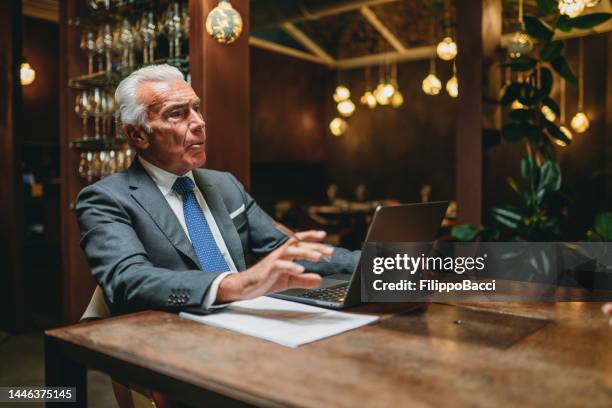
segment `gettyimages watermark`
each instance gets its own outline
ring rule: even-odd
[[[365,243],[360,264],[361,282],[361,297],[363,302],[377,302],[520,301],[534,302],[551,301],[612,301],[612,243],[598,242],[540,242],[478,243],[436,242],[432,243]]]

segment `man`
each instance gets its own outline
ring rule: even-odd
[[[359,254],[321,244],[326,234],[322,231],[307,231],[290,238],[275,228],[273,221],[258,205],[231,174],[201,168],[206,162],[206,140],[205,123],[200,112],[200,100],[179,70],[168,65],[147,66],[134,72],[119,84],[115,96],[124,133],[138,154],[128,171],[109,176],[83,189],[78,197],[76,208],[81,231],[81,245],[112,314],[118,314],[147,309],[184,310],[204,313],[229,302],[257,297],[272,292],[296,287],[313,288],[320,285],[321,274],[353,271]],[[247,252],[263,259],[248,268],[245,261]]]

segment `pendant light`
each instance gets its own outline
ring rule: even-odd
[[[25,86],[33,83],[36,77],[36,71],[31,66],[24,58],[20,66],[20,83]]]
[[[583,37],[581,37],[579,41],[579,84],[578,107],[578,112],[575,114],[570,123],[573,130],[577,133],[583,133],[589,128],[590,122],[588,116],[584,112],[583,108],[584,98],[584,64]]]
[[[453,98],[457,98],[459,93],[459,86],[458,79],[456,73],[456,65],[454,60],[453,62],[453,76],[447,81],[446,86],[446,90],[449,95]]]
[[[366,88],[364,93],[360,99],[360,103],[366,106],[371,109],[375,108],[377,105],[377,101],[371,89],[371,71],[370,67],[366,67],[365,72],[365,78]]]
[[[442,88],[442,84],[440,80],[436,75],[435,59],[431,57],[430,62],[430,71],[428,75],[423,79],[422,84],[422,88],[423,92],[429,95],[433,96],[439,94]]]
[[[566,84],[565,79],[562,78],[560,88],[560,130],[570,141],[574,138],[571,132],[565,125],[565,106],[566,88]],[[567,146],[567,143],[561,140],[555,138],[554,140],[556,144],[562,147]]]
[[[438,57],[443,60],[448,61],[452,60],[456,57],[458,50],[456,42],[453,39],[449,32],[449,28],[450,22],[449,23],[450,6],[446,0],[444,7],[444,20],[443,22],[445,26],[446,35],[438,44],[436,48],[436,52]]]
[[[566,15],[571,18],[576,17],[581,14],[584,10],[586,5],[584,0],[559,0],[558,7],[560,13]]]
[[[243,21],[240,13],[233,8],[229,0],[220,0],[217,6],[208,14],[206,21],[206,30],[214,39],[220,43],[225,43],[229,44],[235,41],[240,35],[243,29]]]
[[[519,30],[514,33],[507,47],[508,55],[509,53],[510,58],[517,58],[523,55],[525,55],[532,51],[533,47],[533,42],[530,36],[526,31],[523,16],[523,0],[519,0],[518,5],[518,18]]]
[[[331,132],[334,136],[340,136],[345,133],[348,127],[347,121],[339,117],[337,117],[333,119],[332,120],[329,125],[329,128]]]

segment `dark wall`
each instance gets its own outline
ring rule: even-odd
[[[29,301],[31,324],[38,327],[48,327],[56,325],[60,322],[61,302],[59,201],[60,197],[59,178],[59,31],[58,24],[28,17],[23,17],[23,43],[22,54],[36,71],[36,77],[33,83],[23,87],[22,131],[23,149],[23,171],[27,174],[33,174],[36,182],[42,184],[43,191],[42,196],[32,196],[30,185],[26,183],[24,198],[25,226],[25,257],[24,261],[26,285],[30,294]]]
[[[419,191],[424,184],[432,185],[432,199],[454,199],[455,158],[455,117],[456,99],[450,98],[445,90],[435,96],[425,95],[421,89],[421,83],[429,70],[429,61],[416,61],[398,65],[398,83],[406,102],[398,109],[388,106],[369,109],[358,102],[366,87],[364,70],[358,70],[339,73],[339,80],[348,85],[354,95],[353,100],[358,105],[355,114],[348,119],[349,127],[346,133],[339,137],[328,136],[330,158],[326,163],[327,174],[332,181],[338,184],[341,192],[351,195],[356,186],[362,183],[367,186],[370,198],[393,198],[409,202],[420,201]],[[438,75],[444,84],[451,76],[451,64],[438,62]],[[330,101],[326,121],[330,120],[335,111],[335,106]],[[328,102],[331,94],[327,94]]]
[[[574,133],[573,143],[565,148],[557,147],[556,152],[562,171],[564,182],[574,196],[575,205],[571,207],[566,228],[567,234],[566,239],[584,239],[586,230],[592,225],[594,214],[603,209],[612,210],[612,202],[605,202],[605,188],[606,178],[611,176],[604,173],[606,145],[612,144],[612,134],[606,134],[606,83],[612,80],[608,75],[609,69],[607,60],[610,50],[608,46],[607,33],[584,37],[584,65],[585,69],[584,102],[584,109],[590,119],[590,128],[583,134]],[[516,203],[514,195],[504,181],[507,175],[519,180],[519,160],[525,153],[525,144],[504,144],[485,152],[483,174],[485,210],[492,205]],[[568,127],[572,117],[577,111],[578,89],[566,84],[566,123]],[[566,53],[569,63],[576,75],[578,74],[579,58],[579,39],[566,40]],[[559,102],[559,86],[558,81],[552,91],[553,98]]]
[[[338,184],[340,196],[352,199],[357,184],[365,183],[371,199],[394,198],[404,201],[420,201],[419,190],[425,184],[433,185],[433,199],[454,198],[454,122],[456,102],[443,91],[439,96],[427,96],[421,90],[421,81],[429,71],[428,61],[409,62],[398,66],[399,85],[406,101],[401,108],[381,107],[371,110],[359,104],[359,98],[366,88],[364,70],[344,71],[338,74],[319,65],[252,47],[252,129],[253,151],[252,190],[257,199],[268,207],[276,201],[290,199],[300,203],[319,202],[324,199],[326,185],[333,183]],[[357,105],[356,113],[348,119],[349,129],[343,136],[335,137],[328,131],[328,123],[337,114],[332,97],[333,88],[339,81],[348,86],[353,94],[352,99]],[[451,75],[451,66],[447,63],[438,63],[439,75],[445,82]]]
[[[58,37],[59,33],[58,24],[23,16],[23,54],[31,65],[36,71],[36,79],[32,84],[23,87],[23,100],[25,117],[23,129],[23,138],[25,142],[42,142],[57,144],[59,128],[59,106],[58,102],[59,88],[59,67],[58,63],[59,47]]]

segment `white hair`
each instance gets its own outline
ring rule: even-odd
[[[183,75],[180,70],[173,66],[165,64],[147,66],[134,71],[120,82],[115,92],[115,102],[119,109],[120,121],[123,124],[129,124],[135,126],[140,126],[150,133],[147,117],[147,106],[140,101],[138,89],[141,84],[148,82],[170,82],[184,79]]]

